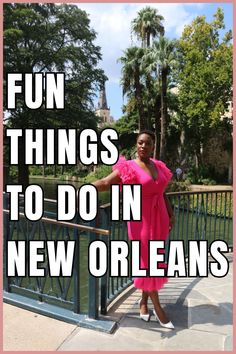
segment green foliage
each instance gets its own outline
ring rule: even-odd
[[[136,140],[137,122],[137,115],[135,114],[129,114],[126,116],[124,116],[115,123],[114,127],[117,131],[119,135],[119,152],[127,158],[131,158],[133,154],[133,150],[135,149]]]
[[[30,166],[29,168],[29,172],[31,176],[39,176],[43,175],[43,173],[42,166],[34,165],[36,166]]]
[[[123,95],[128,95],[128,97],[135,100],[135,106],[137,109],[139,130],[147,128],[148,124],[148,118],[144,111],[143,99],[144,91],[144,84],[142,81],[142,65],[141,65],[145,52],[145,48],[133,47],[129,47],[124,51],[124,55],[119,59],[122,65],[122,70],[121,83],[123,90]]]
[[[90,21],[86,13],[74,5],[63,4],[59,5],[47,3],[21,3],[4,3],[4,10],[4,99],[6,95],[6,76],[8,72],[32,73],[37,72],[63,72],[65,76],[65,110],[45,110],[44,105],[38,110],[31,111],[24,105],[23,95],[17,95],[17,109],[9,112],[8,126],[12,128],[91,128],[95,129],[97,125],[97,118],[94,113],[93,100],[96,91],[106,79],[103,70],[96,68],[101,58],[100,47],[95,45],[96,33],[90,27]],[[24,186],[28,185],[29,171],[22,158],[24,153],[23,144],[19,142],[19,157],[18,182]],[[6,107],[6,101],[3,106]]]
[[[173,207],[174,207],[176,216],[179,217],[183,209],[190,214],[194,211],[196,216],[203,218],[207,216],[213,216],[232,218],[233,209],[232,202],[232,195],[226,191],[225,193],[207,193],[205,192],[197,194],[194,193],[170,196],[169,198]],[[211,220],[212,225],[217,220]]]
[[[138,126],[137,125],[137,114],[133,113],[135,114],[131,114],[123,116],[115,123],[114,127],[120,135],[124,134],[128,134],[137,131]]]
[[[195,184],[216,185],[216,181],[210,176],[213,176],[213,172],[209,167],[205,166],[200,166],[199,168],[193,167],[190,168],[186,175],[186,180],[194,184]]]
[[[179,125],[184,128],[191,137],[195,136],[194,143],[197,147],[202,142],[207,140],[211,127],[215,127],[220,124],[221,118],[227,109],[228,103],[232,98],[232,37],[229,32],[225,34],[225,38],[221,41],[219,31],[224,29],[224,15],[220,7],[214,16],[214,21],[208,24],[204,16],[199,16],[189,25],[185,27],[181,38],[178,42],[178,52],[179,65],[176,77],[178,83],[180,112],[179,117]]]
[[[96,67],[101,57],[100,48],[93,43],[96,37],[95,31],[90,28],[87,14],[74,5],[36,4],[4,4],[4,80],[7,72],[53,72],[60,71],[65,73],[65,110],[46,111],[42,108],[32,113],[24,104],[21,95],[19,97],[17,110],[10,112],[10,123],[12,127],[34,127],[47,128],[66,127],[71,128],[96,127],[96,118],[93,112],[93,96],[102,83],[105,77],[103,71]]]
[[[112,172],[112,167],[110,166],[105,165],[101,165],[96,168],[96,170],[90,173],[85,177],[80,179],[80,182],[85,183],[90,183],[95,181],[99,179],[101,179],[105,177]]]
[[[18,174],[18,170],[17,166],[11,166],[9,170],[9,175],[10,181],[11,181],[16,179]]]
[[[203,185],[216,185],[216,181],[212,179],[208,178],[204,178],[200,180]]]
[[[191,181],[177,181],[173,180],[168,186],[166,190],[167,194],[169,192],[175,192],[188,191],[191,189],[189,188],[191,183],[189,182]]]
[[[164,27],[162,23],[164,19],[163,15],[158,14],[158,10],[153,8],[149,6],[144,7],[146,8],[141,9],[138,13],[137,17],[132,21],[132,32],[136,34],[138,38],[138,39],[142,41],[142,46],[145,47],[143,46],[149,47],[150,45],[150,41],[151,37],[154,38],[161,34],[162,35],[164,35]]]
[[[137,16],[132,22],[132,33],[135,33],[137,37],[141,42],[142,47],[131,47],[126,50],[123,57],[120,60],[122,64],[122,75],[121,82],[123,89],[123,93],[127,95],[128,99],[128,103],[125,107],[125,113],[130,114],[130,107],[137,112],[133,117],[137,118],[139,131],[145,129],[155,130],[155,133],[158,140],[160,135],[160,141],[156,145],[155,156],[159,156],[161,159],[165,159],[166,152],[167,148],[166,144],[168,131],[168,110],[169,106],[167,97],[167,93],[171,68],[175,61],[175,41],[168,40],[164,35],[163,16],[159,15],[157,10],[148,6],[139,11]]]
[[[90,168],[79,168],[79,166],[63,166],[63,170],[61,166],[49,165],[45,165],[44,168],[44,177],[48,177],[46,178],[59,176],[63,179],[65,179],[68,177],[79,177],[83,178],[87,175]],[[43,176],[43,166],[34,165],[29,167],[29,170],[30,176]]]
[[[160,96],[160,137],[160,152],[159,152],[160,159],[165,160],[166,158],[167,142],[168,118],[168,94],[167,96],[168,88],[168,77],[172,69],[176,64],[176,42],[173,40],[171,40],[161,35],[158,41],[154,41],[152,47],[148,49],[143,61],[145,66],[145,70],[147,74],[158,74],[155,77],[157,85],[159,85],[159,92],[156,93],[156,102],[158,101]],[[155,125],[156,136],[159,136],[159,125],[157,122]],[[156,151],[156,156],[158,153],[158,151]]]
[[[232,217],[232,210],[233,212],[232,203],[232,197],[230,197],[229,193],[209,193],[208,195],[206,194],[202,195],[201,197],[197,195],[192,195],[190,199],[190,209],[197,209],[201,210],[201,208],[204,213],[207,209],[207,214],[215,215],[223,217]]]
[[[130,136],[125,134],[130,126],[130,132],[136,124],[139,130],[142,123],[156,131],[157,142],[156,157],[169,161],[173,164],[176,159],[182,164],[189,168],[196,167],[195,171],[189,171],[189,179],[194,183],[214,183],[214,181],[222,182],[226,177],[220,176],[217,171],[202,172],[203,166],[204,149],[213,131],[220,129],[229,132],[224,146],[230,154],[232,150],[232,128],[231,119],[226,118],[229,101],[232,101],[232,31],[224,32],[224,14],[221,8],[217,10],[212,21],[207,23],[205,16],[199,16],[194,19],[191,24],[185,27],[180,40],[173,42],[156,32],[152,33],[148,30],[155,27],[154,12],[149,7],[141,10],[132,22],[132,32],[141,42],[142,48],[134,47],[128,48],[123,58],[122,84],[127,97],[127,103],[124,107],[125,114],[120,123],[120,136],[124,135],[124,141],[128,145],[122,149],[128,154],[131,150]],[[176,88],[175,94],[170,91],[172,87]],[[159,24],[163,21],[159,17]],[[221,123],[224,116],[224,124]],[[141,122],[141,117],[145,117]]]
[[[157,106],[156,91],[152,90],[156,81],[151,74],[145,72],[144,58],[151,43],[151,39],[164,35],[163,16],[158,13],[157,9],[147,6],[139,11],[137,17],[131,22],[132,29],[132,33],[134,33],[141,42],[141,48],[137,47],[131,47],[126,50],[123,57],[120,60],[122,64],[122,75],[121,82],[123,89],[123,93],[127,95],[128,99],[128,103],[125,108],[125,112],[130,113],[130,106],[136,110],[136,115],[139,131],[145,129],[151,129],[153,125],[153,120],[155,123],[156,116],[156,114],[153,115],[153,111],[158,111]]]

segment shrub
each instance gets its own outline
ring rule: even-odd
[[[190,190],[189,185],[190,187],[190,181],[177,181],[173,180],[168,186],[166,192],[177,192],[186,191]]]
[[[100,165],[102,166],[98,166],[95,171],[91,172],[85,177],[80,179],[80,182],[85,183],[90,183],[95,181],[96,180],[101,179],[105,177],[112,172],[112,167],[110,166],[104,165]]]
[[[10,166],[9,173],[10,178],[11,180],[17,178],[18,174],[18,170],[17,166]]]
[[[29,166],[29,174],[33,176],[37,176],[42,175],[42,166],[38,166],[37,165],[33,166]]]
[[[212,179],[208,178],[204,178],[200,180],[203,185],[216,185],[216,181]]]
[[[204,166],[200,166],[198,170],[196,167],[194,167],[190,168],[186,175],[186,179],[190,181],[193,184],[197,184],[214,185],[216,184],[215,180],[212,178],[210,169],[208,167]]]

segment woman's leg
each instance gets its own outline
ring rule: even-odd
[[[147,304],[149,295],[148,292],[146,292],[142,291],[142,297],[140,303],[140,310],[141,314],[147,314],[149,313]]]
[[[154,308],[161,322],[164,323],[164,324],[169,322],[169,320],[161,306],[159,299],[159,296],[157,291],[153,291],[149,293],[149,294],[154,306]]]

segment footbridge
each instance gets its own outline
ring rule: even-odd
[[[9,215],[9,195],[4,193],[4,302],[25,309],[86,328],[95,329],[102,332],[113,333],[119,321],[118,317],[109,315],[116,302],[123,303],[130,292],[135,292],[132,286],[132,279],[131,275],[124,277],[110,277],[110,268],[102,277],[96,277],[88,272],[88,246],[95,240],[102,240],[106,245],[109,253],[110,241],[115,240],[123,240],[129,243],[127,232],[126,223],[121,221],[110,221],[110,204],[100,205],[98,218],[89,224],[76,219],[70,222],[61,222],[56,220],[56,201],[47,199],[44,200],[44,216],[38,221],[33,222],[26,219],[24,212],[24,200],[22,195],[20,199],[20,216],[18,221],[11,221]],[[212,190],[208,191],[167,193],[173,208],[176,220],[175,224],[170,234],[170,240],[183,240],[186,258],[188,256],[188,240],[208,240],[208,247],[215,240],[225,240],[231,252],[233,247],[232,222],[232,190]],[[45,249],[39,250],[43,260],[40,265],[45,269],[44,277],[19,276],[15,277],[7,277],[7,253],[8,241],[61,241],[75,241],[74,261],[72,275],[67,277],[51,277]],[[183,283],[183,279],[175,278],[170,284],[178,282]],[[29,259],[26,259],[26,267],[29,267]],[[165,249],[168,256],[168,242]]]

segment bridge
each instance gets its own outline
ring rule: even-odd
[[[71,277],[50,277],[46,252],[44,256],[45,277],[6,277],[6,270],[7,260],[4,256],[4,302],[25,309],[84,328],[97,330],[101,332],[113,333],[120,323],[120,317],[110,315],[115,303],[124,303],[128,293],[133,299],[132,304],[136,303],[135,312],[138,310],[136,293],[132,285],[132,276],[122,277],[109,277],[109,271],[99,279],[89,274],[87,264],[87,250],[90,243],[95,240],[101,240],[105,242],[108,248],[110,240],[124,240],[128,242],[126,225],[123,221],[110,222],[110,204],[100,206],[100,212],[97,220],[89,224],[82,223],[81,220],[74,220],[70,223],[56,221],[55,201],[46,199],[44,209],[46,214],[39,221],[33,222],[26,219],[22,210],[18,221],[10,221],[9,216],[9,202],[8,197],[5,193],[4,198],[4,255],[6,255],[8,241],[19,240],[29,241],[34,240],[52,241],[67,240],[76,240],[73,273]],[[212,190],[197,192],[181,192],[169,193],[168,196],[173,207],[176,218],[176,223],[170,234],[170,240],[183,240],[186,256],[188,256],[188,240],[207,240],[209,244],[217,239],[224,240],[232,251],[233,246],[232,231],[232,190]],[[175,278],[170,280],[170,285],[180,289],[180,294],[185,291],[181,284],[186,283],[181,279]],[[168,296],[167,301],[171,302],[174,296]],[[168,243],[166,252],[168,256]],[[24,202],[22,198],[21,202],[22,206]]]

